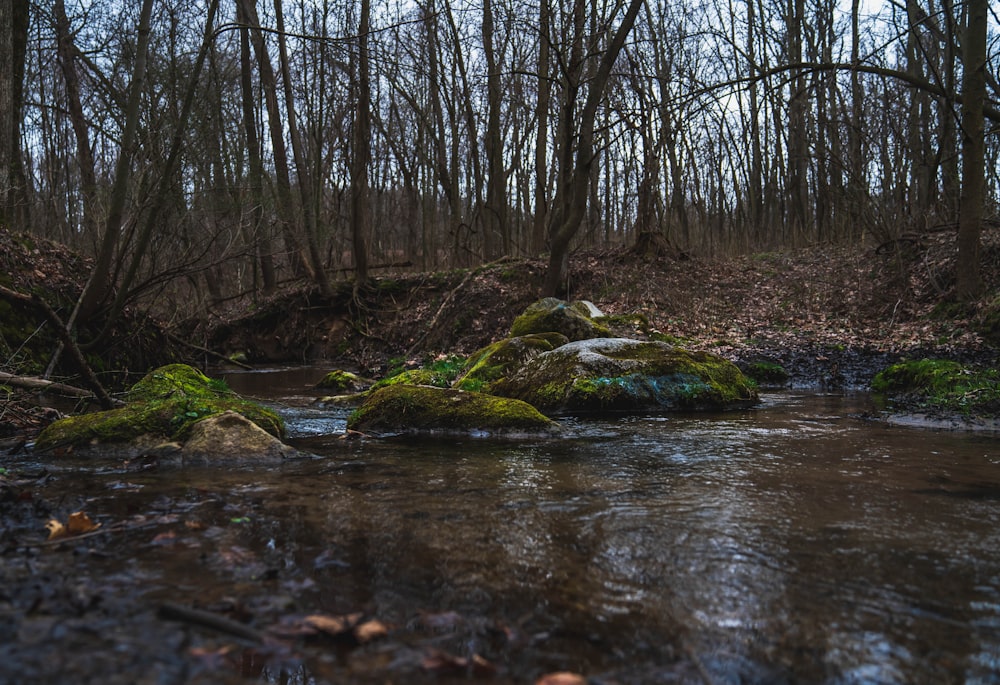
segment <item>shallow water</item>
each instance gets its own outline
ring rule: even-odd
[[[1000,682],[1000,442],[994,437],[892,427],[856,418],[868,408],[867,397],[786,393],[768,394],[759,409],[733,413],[565,421],[565,439],[501,442],[484,439],[343,441],[344,412],[310,408],[309,370],[290,373],[228,375],[233,389],[275,401],[283,409],[294,444],[321,457],[266,469],[124,471],[119,468],[93,469],[84,476],[98,497],[90,507],[109,519],[162,506],[205,527],[199,536],[139,548],[129,570],[148,579],[149,596],[207,603],[222,597],[259,595],[264,582],[272,605],[309,612],[365,611],[396,627],[392,645],[340,655],[303,681],[404,682],[430,644],[462,656],[481,655],[499,668],[493,681],[531,682],[541,673],[570,669],[603,682],[794,682],[863,683]],[[426,630],[446,615],[447,628]]]

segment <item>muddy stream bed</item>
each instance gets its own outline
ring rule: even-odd
[[[859,417],[871,407],[867,396],[789,392],[765,394],[761,407],[747,412],[565,421],[566,438],[501,443],[490,439],[342,440],[345,412],[311,407],[316,368],[226,375],[233,390],[275,403],[284,413],[293,445],[318,456],[267,468],[179,468],[134,461],[7,456],[2,465],[23,479],[15,495],[8,493],[0,552],[0,683],[532,683],[545,672],[574,671],[597,683],[983,683],[1000,681],[1000,442],[995,434],[964,434],[888,426]],[[59,544],[46,544],[45,521],[80,510],[102,525],[102,532]],[[310,614],[379,626],[376,635],[322,632],[303,622]],[[223,617],[221,626],[205,623],[205,615]]]

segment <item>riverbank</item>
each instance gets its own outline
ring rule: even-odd
[[[983,268],[988,294],[972,306],[950,303],[955,252],[951,233],[930,234],[917,242],[900,242],[875,248],[820,245],[792,251],[760,253],[726,259],[674,258],[622,249],[575,254],[572,260],[566,298],[589,300],[614,319],[619,334],[642,339],[653,337],[692,349],[712,351],[744,366],[762,362],[783,367],[788,388],[866,390],[878,371],[902,359],[943,358],[971,364],[997,364],[1000,313],[1000,230],[991,229],[983,235]],[[235,298],[177,324],[150,331],[155,318],[142,317],[143,335],[119,335],[124,356],[100,360],[107,379],[117,375],[132,383],[153,366],[180,359],[204,367],[230,356],[259,367],[279,363],[310,363],[354,370],[374,378],[399,365],[416,366],[442,355],[467,355],[507,335],[513,319],[536,299],[546,264],[538,259],[505,259],[470,270],[387,273],[371,281],[356,298],[352,282],[340,282],[334,299],[322,299],[314,289],[291,286],[268,299],[255,302]],[[2,233],[3,262],[14,290],[51,292],[53,302],[68,307],[86,279],[88,263],[57,245],[26,240]],[[0,448],[17,448],[58,415],[53,409],[71,412],[83,407],[75,401],[55,402],[9,384],[5,388],[6,411],[0,417]],[[28,335],[19,330],[3,331],[6,361],[1,371],[33,374],[51,355],[56,342],[51,334]],[[158,349],[171,358],[153,359]]]

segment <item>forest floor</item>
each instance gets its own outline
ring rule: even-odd
[[[591,300],[605,313],[633,325],[618,325],[619,334],[642,338],[655,332],[685,347],[710,350],[739,363],[765,359],[783,365],[795,387],[867,388],[875,371],[902,358],[943,357],[966,361],[993,361],[1000,332],[997,292],[1000,288],[1000,229],[984,235],[983,262],[989,297],[972,306],[948,304],[954,281],[954,241],[950,234],[931,235],[918,242],[900,242],[877,250],[824,245],[789,251],[760,253],[725,259],[677,259],[623,249],[575,254],[565,299]],[[342,282],[337,302],[322,302],[314,290],[294,290],[277,295],[250,314],[238,303],[199,323],[184,336],[224,354],[242,353],[253,364],[275,361],[329,363],[376,376],[400,362],[416,365],[443,354],[465,355],[506,336],[513,319],[536,299],[545,265],[541,260],[505,259],[476,269],[379,277],[359,298],[350,298],[350,284]]]
[[[1000,226],[983,234],[982,261],[987,294],[975,305],[957,305],[949,298],[954,285],[955,243],[950,231],[874,248],[824,245],[721,259],[690,258],[633,249],[579,252],[572,257],[567,299],[589,300],[618,321],[615,333],[640,339],[655,334],[689,348],[713,351],[738,363],[769,360],[786,368],[792,388],[866,389],[876,371],[903,358],[934,357],[985,363],[996,362],[1000,343]],[[133,383],[152,366],[180,359],[208,367],[233,354],[260,368],[275,363],[310,363],[351,370],[375,377],[400,364],[415,366],[446,354],[464,356],[506,336],[513,319],[537,299],[546,262],[512,257],[474,268],[422,273],[379,273],[357,297],[350,281],[335,282],[335,297],[322,299],[315,288],[291,284],[266,299],[233,298],[168,330],[148,331],[156,320],[131,311],[114,343],[106,347],[105,369],[129,371],[104,377]],[[53,308],[66,310],[86,280],[88,262],[60,246],[42,241],[22,241],[0,231],[0,264],[9,276],[3,284],[16,292],[49,292]],[[25,440],[58,414],[37,406],[32,394],[10,389],[0,421],[0,448]],[[22,374],[25,360],[45,360],[56,343],[41,327],[26,340],[13,340],[2,330],[0,371]]]
[[[641,338],[656,332],[688,347],[711,350],[738,362],[766,359],[785,366],[795,387],[866,388],[876,370],[903,357],[941,357],[996,364],[997,305],[1000,288],[1000,230],[984,235],[983,260],[989,295],[974,307],[948,304],[954,277],[954,241],[942,234],[880,250],[824,246],[722,259],[680,259],[624,249],[574,254],[567,299],[587,299],[618,320],[618,332]],[[150,610],[137,611],[137,599],[114,584],[130,587],[126,571],[103,578],[82,578],[81,571],[129,555],[108,535],[51,548],[43,541],[45,521],[70,507],[85,506],[89,496],[65,468],[48,467],[23,451],[24,442],[58,413],[40,405],[34,393],[4,387],[0,405],[0,456],[0,495],[0,682],[240,682],[238,677],[220,680],[217,663],[236,656],[206,652],[194,666],[183,657],[190,634]],[[334,301],[320,298],[314,289],[291,288],[259,302],[234,301],[178,328],[175,336],[221,355],[240,353],[253,365],[308,361],[377,375],[400,363],[418,364],[444,354],[464,355],[505,336],[515,316],[536,299],[545,264],[539,260],[509,259],[474,269],[434,273],[381,275],[356,298],[349,282],[338,283]],[[86,278],[86,263],[60,247],[40,244],[30,250],[9,242],[0,258],[7,275],[4,286],[22,292],[55,288],[68,303]],[[22,374],[30,339],[10,346],[18,353],[0,361],[0,370]],[[134,512],[138,527],[157,522],[154,512]],[[190,346],[191,362],[218,360]]]

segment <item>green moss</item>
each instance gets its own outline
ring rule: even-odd
[[[372,393],[366,400],[348,419],[347,429],[368,432],[454,432],[495,431],[507,432],[553,430],[554,423],[527,403],[483,394],[428,387],[395,385],[382,388]]]
[[[393,385],[424,385],[442,388],[449,388],[467,364],[466,358],[455,355],[449,355],[429,362],[419,368],[406,370],[398,367],[384,378],[376,382],[372,387],[376,389]]]
[[[279,439],[284,435],[284,422],[275,412],[232,393],[223,382],[209,378],[192,367],[180,363],[158,368],[148,374],[129,390],[125,406],[119,409],[73,416],[54,422],[40,434],[35,447],[41,450],[67,445],[84,445],[92,443],[120,443],[130,441],[144,435],[152,435],[165,440],[184,440],[195,422],[203,418],[230,410],[237,412]]]
[[[648,318],[643,313],[631,313],[605,316],[600,319],[601,323],[610,328],[618,328],[633,329],[641,332],[644,334],[649,334],[651,330]]]
[[[146,375],[130,389],[127,395],[127,402],[134,403],[174,397],[209,398],[229,396],[233,395],[224,381],[210,378],[197,369],[185,364],[172,364],[157,368]]]
[[[995,415],[1000,413],[1000,372],[993,368],[984,369],[965,366],[956,361],[936,359],[925,359],[917,361],[905,361],[891,366],[875,375],[871,389],[892,407],[906,409],[957,411],[969,415]]]
[[[555,298],[544,298],[526,308],[522,314],[515,318],[510,330],[510,338],[539,333],[556,332],[563,334],[570,340],[579,340],[603,337],[608,337],[612,334],[607,327],[597,323],[571,304]]]
[[[657,343],[618,339],[605,339],[572,343],[534,358],[512,377],[496,383],[490,388],[495,394],[522,399],[547,412],[566,412],[570,413],[656,411],[679,409],[723,409],[751,404],[756,400],[755,386],[735,365],[721,357],[705,352],[693,352]]]
[[[552,332],[502,339],[474,353],[468,358],[466,373],[453,384],[455,388],[470,391],[483,391],[491,383],[501,379],[524,364],[527,360],[543,352],[549,351],[568,342],[567,338],[562,334]]]
[[[320,389],[329,390],[340,393],[347,392],[356,392],[365,386],[367,382],[355,374],[347,371],[339,370],[335,370],[326,374],[314,387]]]
[[[770,385],[781,385],[787,383],[789,376],[788,372],[781,365],[774,362],[766,361],[755,361],[745,365],[742,369],[744,374],[759,384]]]

